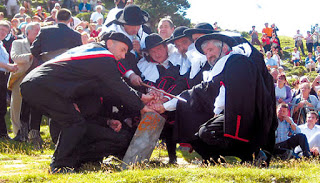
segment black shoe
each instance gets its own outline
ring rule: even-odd
[[[19,142],[25,142],[26,140],[25,138],[24,140],[21,134],[21,131],[19,130],[17,134],[12,140]]]
[[[74,168],[64,167],[58,167],[50,166],[50,168],[49,173],[52,174],[63,174],[72,173],[76,173]]]

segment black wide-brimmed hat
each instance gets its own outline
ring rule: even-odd
[[[192,28],[186,29],[184,32],[185,35],[192,36],[194,34],[198,34],[196,33],[203,34],[207,34],[217,32],[219,31],[215,31],[212,25],[208,23],[200,23],[196,25],[194,26],[196,27]]]
[[[168,42],[173,43],[174,41],[184,37],[191,37],[186,35],[185,36],[184,31],[189,28],[185,26],[179,26],[181,27],[177,27],[174,31],[172,35],[168,41]]]
[[[110,33],[105,33],[100,36],[100,41],[105,41],[105,42],[110,39],[113,40],[119,41],[126,44],[128,47],[128,51],[132,50],[133,48],[132,42],[131,41],[127,36],[122,33],[118,32],[108,32]]]
[[[150,50],[150,49],[162,44],[166,43],[167,40],[163,40],[160,35],[156,33],[153,33],[149,35],[145,38],[145,45],[146,47],[142,50],[146,51]]]
[[[196,40],[195,45],[196,49],[201,53],[204,54],[203,50],[202,50],[201,46],[205,41],[210,40],[217,40],[221,41],[225,43],[231,48],[234,46],[236,46],[238,44],[236,40],[231,36],[227,35],[223,33],[210,33],[212,34],[207,34],[200,37]]]
[[[149,20],[149,14],[145,11],[141,10],[139,6],[135,5],[129,5],[124,8],[124,9],[117,13],[115,21],[116,24],[121,24],[136,26],[141,25],[145,23]]]

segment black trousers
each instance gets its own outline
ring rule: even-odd
[[[44,114],[45,114],[52,118],[53,122],[58,123],[61,129],[53,156],[51,165],[55,167],[76,167],[77,161],[73,156],[77,146],[79,145],[85,134],[87,129],[86,125],[85,120],[81,115],[75,108],[71,101],[56,94],[41,86],[39,86],[31,82],[26,82],[21,84],[21,94],[24,99],[30,106],[35,108]]]
[[[22,100],[21,108],[20,119],[21,123],[26,123],[27,128],[28,126],[28,131],[31,130],[35,130],[40,131],[40,127],[42,118],[42,114],[37,109],[32,107],[23,99]]]
[[[7,111],[7,103],[6,99],[7,95],[7,82],[8,76],[5,72],[1,71],[0,72],[0,139],[3,136],[7,136],[7,129],[5,120],[5,116]]]
[[[287,149],[293,149],[298,146],[300,145],[301,148],[303,152],[303,155],[308,157],[309,155],[310,157],[310,151],[309,144],[307,140],[307,138],[304,134],[300,133],[293,135],[292,137],[285,141],[275,144],[275,148],[278,149],[284,148]]]
[[[201,155],[204,160],[210,160],[210,158],[217,159],[220,155],[227,156],[229,155],[236,156],[242,159],[242,161],[252,160],[252,154],[258,151],[258,148],[253,148],[251,144],[243,142],[229,138],[223,136],[224,132],[223,130],[224,122],[224,115],[220,115],[211,119],[200,127],[199,132],[195,135],[199,138],[190,142],[190,143],[196,152]]]

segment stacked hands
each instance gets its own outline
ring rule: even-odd
[[[149,89],[147,94],[143,94],[141,99],[145,105],[144,110],[145,108],[149,110],[150,111],[145,111],[147,112],[157,112],[161,114],[165,112],[165,110],[163,106],[163,103],[167,102],[169,99],[164,96],[163,93],[157,91],[152,89]],[[141,111],[141,115],[142,114],[146,113],[145,112],[143,113]]]

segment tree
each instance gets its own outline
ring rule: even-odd
[[[179,26],[183,25],[186,26],[190,26],[191,22],[190,19],[185,18],[186,12],[186,10],[191,7],[190,6],[189,2],[186,0],[135,0],[135,4],[139,5],[141,9],[146,11],[148,12],[150,16],[150,20],[147,22],[149,23],[152,30],[156,30],[156,27],[160,19],[166,16],[170,16],[175,25],[175,26]]]

